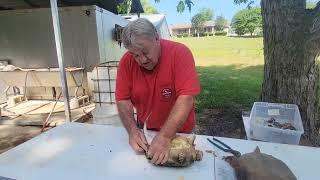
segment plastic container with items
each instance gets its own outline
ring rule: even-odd
[[[272,142],[288,144],[299,144],[301,136],[304,132],[303,126],[298,106],[293,104],[283,104],[273,103],[259,102],[255,102],[252,108],[250,115],[250,134],[253,139]]]

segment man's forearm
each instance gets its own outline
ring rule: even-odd
[[[178,97],[169,115],[169,116],[164,125],[161,129],[159,133],[161,135],[170,139],[174,137],[177,132],[182,126],[186,121],[191,110],[193,106],[194,99],[193,96],[189,95],[182,95]]]
[[[120,118],[122,122],[128,133],[130,133],[133,129],[137,128],[136,121],[135,123],[134,115],[133,106],[130,100],[125,100],[117,102],[117,105]]]

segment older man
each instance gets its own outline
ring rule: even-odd
[[[193,57],[191,52],[185,45],[171,41],[160,39],[156,29],[150,21],[140,18],[130,23],[123,29],[122,40],[124,45],[128,51],[124,55],[119,63],[116,87],[116,97],[117,105],[120,117],[129,135],[129,143],[136,152],[147,152],[148,157],[152,158],[151,162],[155,164],[164,164],[168,159],[170,142],[177,132],[191,133],[195,124],[194,96],[200,92],[200,88],[198,80]],[[141,128],[147,119],[147,128],[159,131],[149,146]],[[134,106],[137,111],[137,121],[133,118]]]

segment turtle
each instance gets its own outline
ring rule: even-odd
[[[171,141],[168,160],[163,164],[159,164],[160,166],[175,167],[185,167],[189,166],[195,161],[201,161],[203,156],[203,152],[195,149],[195,145],[194,142],[196,137],[194,134],[190,136],[187,137],[182,135],[176,134],[174,138]],[[148,143],[149,144],[151,144],[153,137],[155,137],[157,132],[148,130],[147,127],[146,122],[145,122],[143,127],[143,131],[145,136]],[[145,155],[148,160],[151,160],[150,156],[149,158],[146,151]]]
[[[297,179],[293,173],[284,162],[270,155],[263,153],[261,153],[259,147],[256,147],[255,151],[250,153],[244,154],[239,157],[231,156],[224,157],[224,160],[230,164],[234,168],[238,180],[295,180]]]
[[[170,147],[169,156],[168,161],[163,164],[162,165],[162,166],[175,167],[186,167],[190,165],[195,161],[201,161],[203,156],[203,152],[199,150],[195,149],[195,145],[194,143],[196,135],[192,135],[191,137],[185,137],[180,135],[176,135],[175,138],[172,139]]]

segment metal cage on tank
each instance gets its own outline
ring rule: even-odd
[[[92,113],[93,117],[93,122],[96,124],[115,125],[119,125],[121,122],[118,115],[117,107],[115,103],[115,89],[117,73],[118,61],[111,61],[102,63],[94,67],[92,73],[93,91],[92,91],[94,99],[95,105],[95,109]]]

